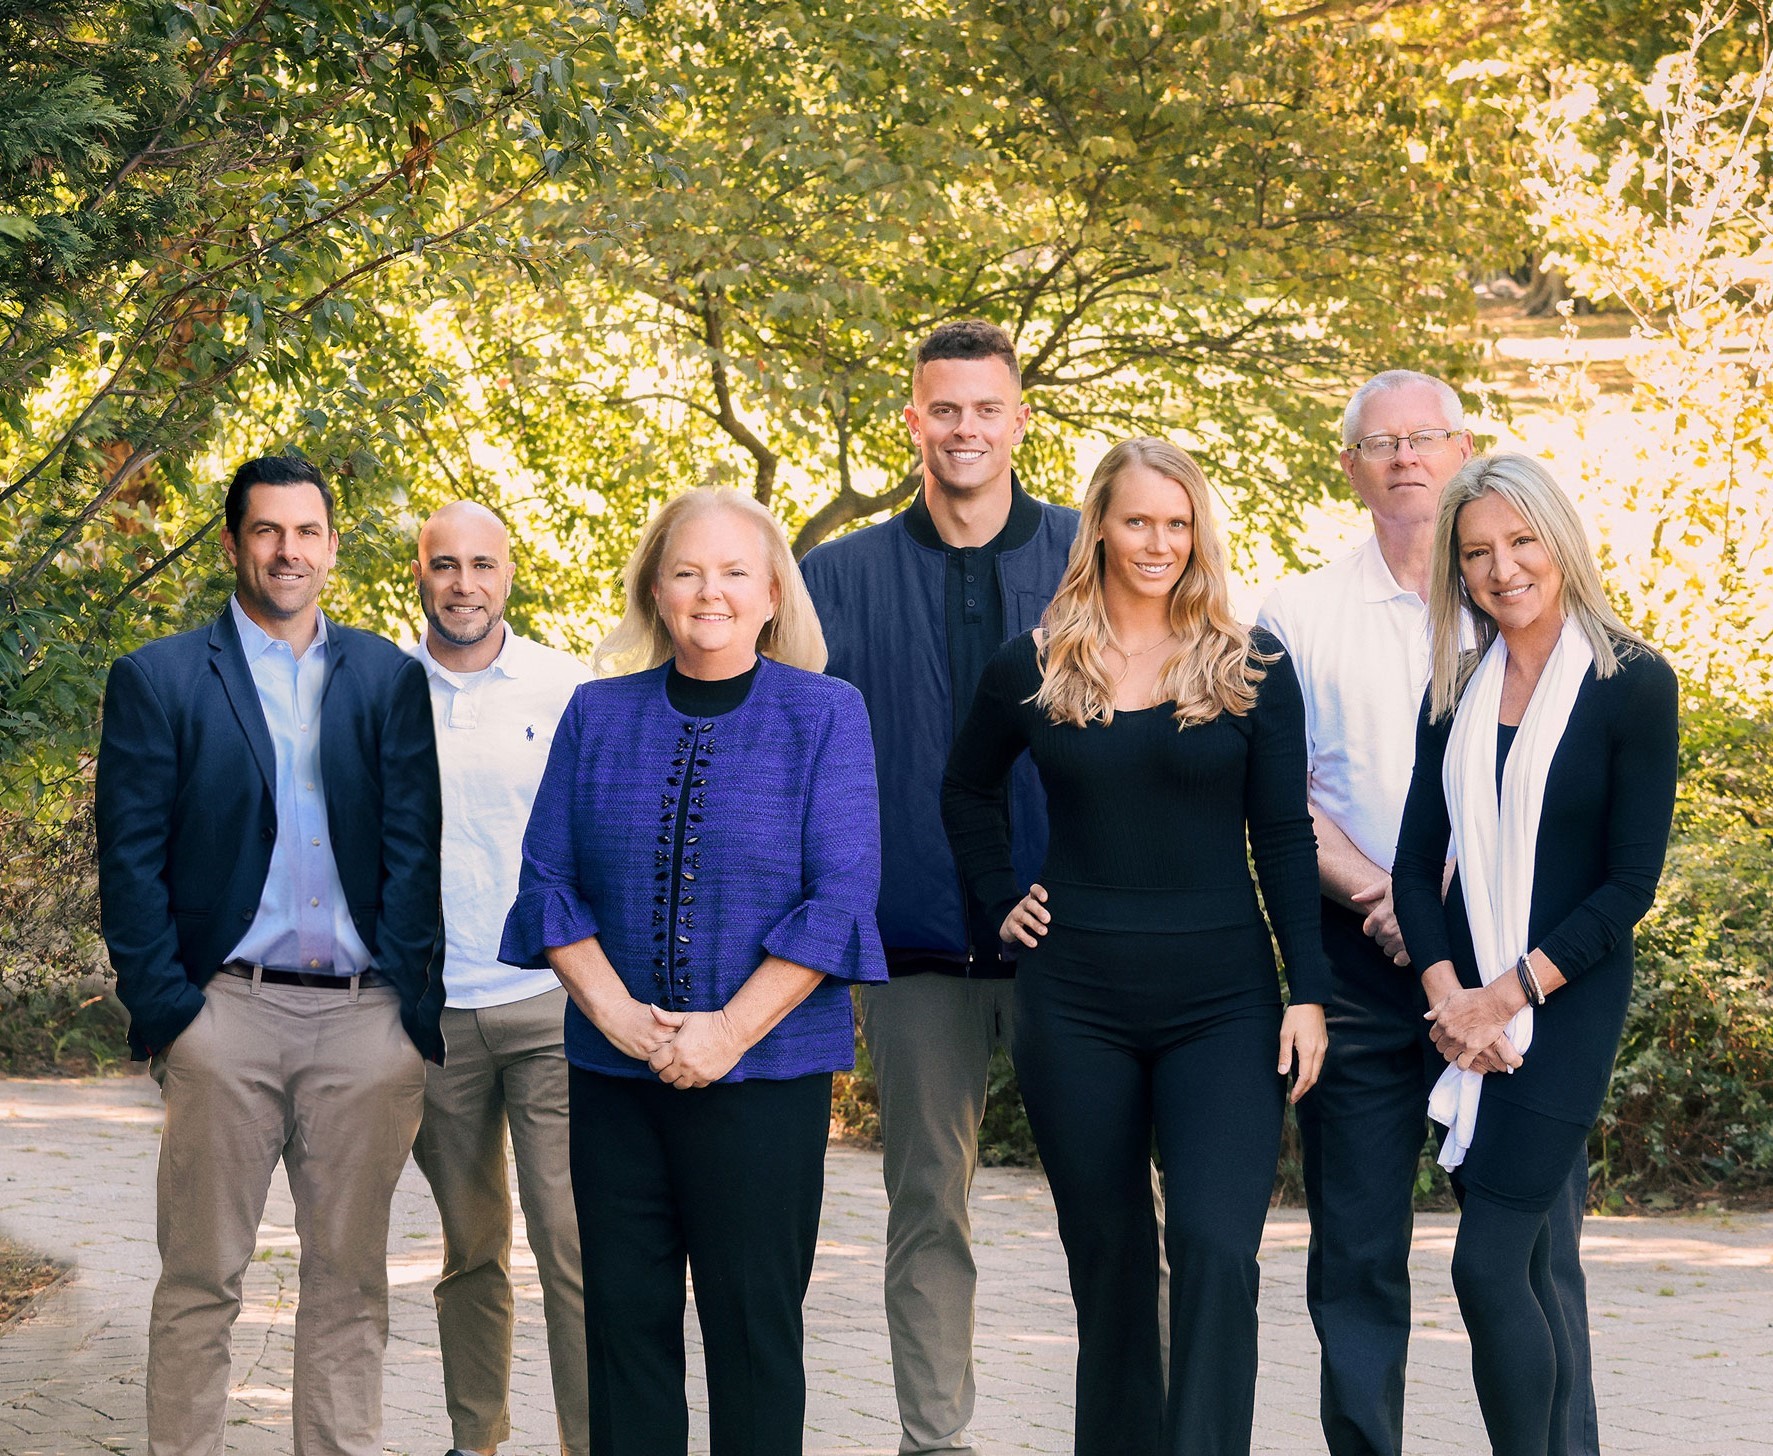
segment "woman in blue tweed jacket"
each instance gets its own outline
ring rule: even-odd
[[[625,571],[626,616],[597,654],[600,669],[641,669],[581,686],[562,719],[525,837],[519,894],[507,920],[501,956],[512,964],[551,964],[566,987],[573,1181],[584,1261],[593,1448],[602,1456],[663,1456],[688,1449],[683,1323],[686,1263],[693,1274],[707,1369],[713,1453],[800,1453],[805,1401],[801,1311],[817,1237],[832,1072],[853,1065],[850,982],[886,979],[874,914],[879,882],[878,802],[866,710],[853,686],[818,674],[826,656],[816,617],[779,526],[761,506],[735,491],[699,489],[672,499],[647,529]]]

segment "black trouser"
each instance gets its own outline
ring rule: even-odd
[[[693,1277],[705,1356],[713,1456],[798,1456],[802,1449],[805,1403],[802,1304],[812,1270],[820,1212],[832,1080],[827,1073],[783,1081],[756,1080],[681,1091],[654,1081],[608,1076],[574,1067],[570,1083],[572,1173],[584,1265],[592,1449],[602,1456],[668,1456],[688,1450],[684,1331],[686,1260]]]
[[[1018,975],[1016,1060],[1020,1087],[1054,1197],[1076,1305],[1079,1344],[1075,1449],[1079,1456],[1147,1456],[1157,1452],[1231,1456],[1250,1449],[1257,1361],[1257,1257],[1278,1155],[1284,1088],[1275,1071],[1280,1004],[1265,931],[1259,927],[1164,936],[1079,932],[1055,925],[1037,952],[1024,955]],[[1167,1405],[1158,1349],[1156,1224],[1151,1195],[1150,1156],[1154,1134],[1165,1176],[1166,1246],[1171,1268],[1171,1364]]]
[[[1321,1347],[1320,1414],[1330,1456],[1397,1456],[1403,1445],[1404,1377],[1411,1320],[1409,1271],[1415,1174],[1425,1138],[1427,1094],[1444,1063],[1428,1041],[1424,999],[1416,970],[1396,967],[1360,929],[1362,917],[1325,899],[1322,937],[1334,971],[1332,1003],[1327,1007],[1330,1043],[1321,1081],[1298,1106],[1311,1232],[1306,1298]],[[1586,1162],[1578,1162],[1549,1215],[1548,1269],[1566,1309],[1583,1311],[1570,1325],[1573,1385],[1569,1442],[1570,1456],[1598,1456],[1583,1278],[1577,1258],[1587,1187]]]
[[[1499,1456],[1567,1456],[1578,1424],[1572,1412],[1578,1358],[1573,1330],[1586,1330],[1586,1307],[1570,1306],[1553,1269],[1554,1211],[1567,1196],[1571,1166],[1579,1161],[1586,1176],[1586,1126],[1547,1117],[1487,1094],[1479,1108],[1472,1145],[1451,1179],[1462,1208],[1452,1267],[1453,1282],[1471,1343],[1474,1382],[1493,1451]],[[1585,1347],[1580,1371],[1587,1375]]]

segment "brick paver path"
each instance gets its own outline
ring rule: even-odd
[[[0,1337],[0,1453],[10,1456],[83,1456],[142,1452],[146,1311],[157,1264],[153,1241],[153,1179],[159,1118],[156,1088],[144,1077],[117,1077],[84,1082],[0,1081],[0,1231],[70,1263],[73,1272]],[[1589,1221],[1585,1243],[1604,1446],[1610,1452],[1686,1456],[1763,1452],[1773,1446],[1773,1215]],[[1044,1181],[1025,1170],[985,1170],[975,1192],[975,1232],[981,1276],[978,1434],[989,1452],[1067,1452],[1074,1339],[1063,1262]],[[885,1206],[877,1154],[838,1147],[830,1154],[822,1241],[808,1305],[809,1454],[895,1452],[896,1434],[886,1336],[879,1301]],[[437,1456],[448,1446],[429,1289],[441,1259],[436,1219],[421,1177],[410,1166],[396,1198],[390,1252],[394,1290],[386,1392],[388,1449]],[[235,1335],[230,1451],[287,1452],[296,1246],[286,1185],[274,1187]],[[1410,1450],[1442,1456],[1484,1451],[1467,1368],[1467,1348],[1447,1277],[1454,1219],[1430,1215],[1419,1220],[1415,1266],[1417,1320],[1409,1396]],[[1317,1452],[1315,1348],[1303,1304],[1304,1214],[1280,1209],[1270,1215],[1263,1253],[1263,1355],[1255,1450],[1273,1453]],[[546,1452],[553,1430],[538,1289],[522,1250],[523,1270],[515,1376],[516,1432],[505,1452]]]

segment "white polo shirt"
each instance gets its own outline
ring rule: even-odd
[[[507,624],[504,643],[494,663],[479,673],[457,674],[434,661],[422,638],[411,650],[427,671],[439,759],[443,807],[442,898],[446,939],[445,986],[449,1008],[476,1008],[506,1004],[557,988],[552,970],[523,970],[501,964],[497,956],[505,918],[516,897],[524,832],[559,720],[577,685],[592,678],[591,670],[573,656],[520,637]]]
[[[1300,680],[1304,699],[1309,768],[1309,797],[1380,870],[1390,873],[1415,756],[1415,726],[1431,665],[1427,604],[1397,584],[1374,537],[1346,558],[1281,583],[1263,606],[1257,620],[1283,643]]]

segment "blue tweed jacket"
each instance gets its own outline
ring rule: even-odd
[[[826,973],[826,980],[745,1055],[723,1081],[789,1078],[853,1066],[853,1025],[848,983],[887,978],[875,917],[880,871],[879,819],[872,744],[864,701],[850,684],[763,659],[747,700],[727,714],[695,719],[672,708],[666,694],[666,667],[580,686],[560,722],[525,836],[518,896],[506,920],[500,959],[523,967],[545,964],[544,951],[595,935],[632,996],[670,1009],[708,1011],[724,1006],[768,954]],[[613,1076],[652,1077],[646,1065],[617,1051],[578,1009],[568,1006],[566,1050],[572,1064]]]

